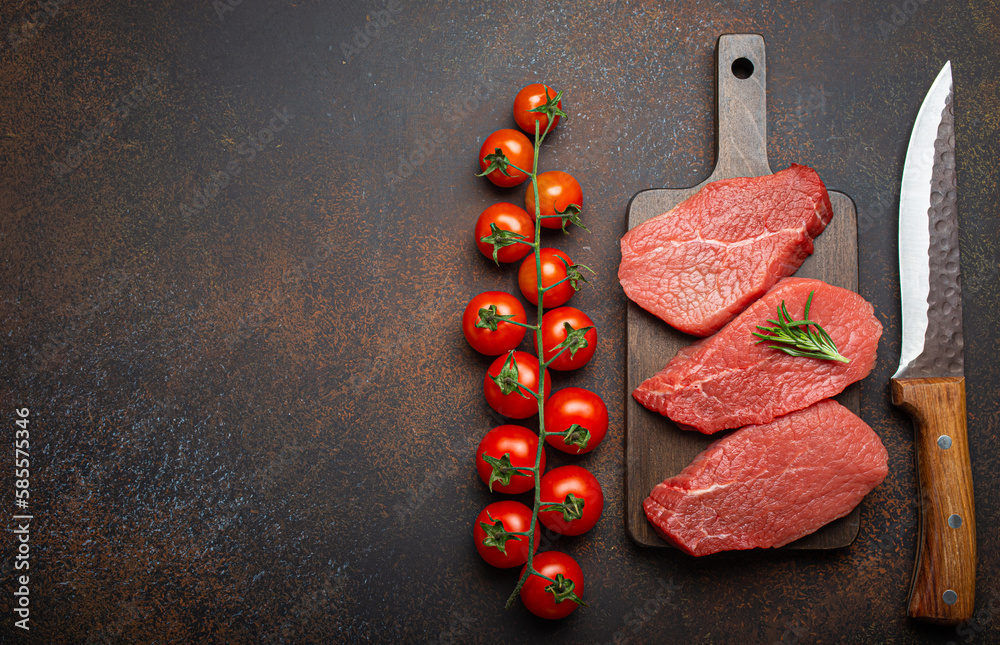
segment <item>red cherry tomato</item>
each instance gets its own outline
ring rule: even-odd
[[[506,155],[510,163],[526,171],[532,171],[534,159],[534,149],[532,144],[525,135],[514,129],[503,129],[492,133],[486,138],[479,152],[479,163],[482,171],[486,171],[490,163],[484,157],[494,153],[498,147]],[[507,176],[497,168],[485,176],[497,186],[506,187],[516,186],[528,179],[528,175],[524,172],[513,167],[507,167]]]
[[[547,103],[550,98],[556,98],[557,92],[544,84],[536,83],[527,86],[520,90],[514,99],[513,114],[519,127],[533,137],[535,133],[535,121],[539,121],[538,130],[539,134],[544,134],[548,125],[548,115],[529,111]],[[555,128],[559,121],[560,116],[555,116],[551,130]],[[557,106],[561,109],[562,104],[560,99]],[[548,97],[545,95],[548,90]]]
[[[542,320],[541,327],[545,360],[557,356],[549,365],[551,369],[565,371],[577,369],[588,363],[596,351],[597,335],[596,328],[592,328],[583,335],[587,346],[576,349],[574,354],[570,349],[555,348],[567,338],[566,322],[575,330],[594,325],[592,321],[584,312],[572,307],[560,307],[544,313]]]
[[[483,523],[491,530],[498,528],[510,533],[529,532],[532,513],[530,508],[520,502],[507,500],[491,503],[477,517],[473,526],[473,536],[476,549],[484,560],[491,565],[500,568],[510,568],[523,565],[527,562],[529,550],[527,536],[515,536],[504,539],[492,539],[490,545],[482,544],[489,537]],[[540,531],[536,530],[534,537],[534,546],[536,550],[540,541]],[[496,546],[498,542],[503,544],[503,552]],[[501,527],[495,527],[496,522],[501,522]]]
[[[538,447],[538,437],[534,432],[522,426],[512,425],[502,425],[494,428],[487,433],[478,445],[476,453],[476,468],[481,480],[489,486],[494,467],[483,458],[484,453],[493,459],[501,459],[508,453],[511,466],[517,468],[534,468]],[[535,481],[534,474],[529,472],[523,475],[510,474],[509,483],[505,485],[500,481],[493,481],[491,491],[509,494],[519,494],[533,489]],[[540,464],[540,472],[544,472],[546,460],[543,448]]]
[[[570,204],[574,204],[582,208],[583,204],[581,185],[570,175],[560,171],[549,171],[538,175],[537,179],[539,196],[540,212],[541,216],[550,216],[555,215],[559,212],[565,212]],[[525,210],[534,219],[536,207],[533,187],[529,184],[525,196]],[[543,217],[541,227],[559,230],[562,226],[561,217]]]
[[[488,258],[492,260],[494,247],[492,243],[483,242],[481,238],[491,236],[491,224],[495,224],[500,229],[509,231],[525,236],[524,242],[533,243],[535,236],[535,229],[534,218],[518,206],[504,202],[500,202],[485,209],[480,215],[476,223],[474,234],[477,247]],[[519,242],[497,249],[497,262],[512,262],[522,259],[533,249],[529,246]]]
[[[573,262],[565,252],[555,248],[541,248],[540,253],[543,288],[552,285],[567,277],[567,266],[572,266]],[[538,294],[537,273],[534,253],[523,259],[518,272],[518,282],[521,292],[530,303],[538,305]],[[559,307],[569,301],[576,291],[568,279],[554,288],[545,292],[543,302],[545,308]]]
[[[567,520],[561,510],[539,511],[539,520],[548,528],[562,534],[574,536],[587,532],[595,525],[602,515],[604,504],[603,490],[597,480],[587,469],[574,465],[568,465],[551,470],[542,477],[540,489],[542,506],[548,503],[563,503],[570,494],[577,499],[583,500],[582,518]]]
[[[526,580],[520,591],[520,597],[526,608],[537,616],[548,619],[559,619],[567,616],[577,609],[577,603],[570,599],[565,599],[560,602],[556,602],[554,594],[546,589],[554,584],[548,580],[531,574]],[[582,600],[584,592],[584,580],[582,570],[573,558],[561,552],[549,551],[535,555],[532,561],[534,570],[554,580],[560,575],[573,583],[573,593]]]
[[[526,324],[526,316],[524,308],[518,299],[509,293],[498,291],[487,291],[479,294],[472,299],[463,312],[462,321],[463,332],[467,340],[476,351],[488,355],[499,355],[517,347],[522,341],[528,329],[505,321],[496,322],[496,330],[476,326],[481,320],[479,313],[481,309],[489,309],[492,304],[496,309],[496,315],[501,316],[513,315],[512,320]]]
[[[514,389],[508,394],[504,394],[501,389],[491,377],[500,375],[511,353],[499,356],[491,365],[484,379],[484,394],[489,405],[501,415],[517,419],[523,419],[538,413],[537,401],[533,395],[527,393],[521,388]],[[536,357],[523,351],[513,351],[513,357],[518,370],[518,383],[532,391],[537,391],[540,378],[540,366]],[[543,399],[547,398],[551,388],[551,380],[546,369]]]
[[[544,408],[545,432],[565,432],[574,424],[578,424],[591,434],[585,448],[581,449],[579,445],[566,443],[563,436],[546,436],[546,442],[552,447],[571,454],[581,454],[589,452],[598,446],[606,435],[609,420],[607,407],[599,395],[582,388],[570,387],[556,391],[546,402]]]

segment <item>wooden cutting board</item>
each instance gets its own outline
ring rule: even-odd
[[[641,505],[654,486],[682,470],[717,437],[678,429],[672,421],[641,406],[630,394],[640,383],[663,368],[679,349],[695,341],[695,337],[682,334],[629,300],[627,312],[626,495],[626,523],[630,536],[638,545],[656,547],[670,546],[656,535],[646,518]],[[755,34],[729,34],[720,36],[716,51],[717,118],[716,165],[709,178],[692,188],[645,190],[635,195],[628,206],[629,229],[666,212],[710,182],[723,179],[771,174],[766,152],[766,71],[764,38]],[[854,203],[846,194],[829,191],[834,213],[831,223],[815,242],[815,252],[794,275],[819,279],[856,292],[858,287],[857,223]],[[852,513],[791,544],[785,549],[831,549],[849,546],[858,534],[860,512],[858,507]],[[857,383],[836,399],[858,415],[860,406]]]

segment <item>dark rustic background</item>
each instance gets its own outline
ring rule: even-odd
[[[1000,6],[996,1],[730,2],[350,2],[239,0],[54,0],[4,2],[0,14],[0,384],[3,436],[13,440],[15,407],[32,410],[32,641],[37,642],[531,642],[860,643],[997,642],[1000,637],[1000,576],[998,423],[1000,258],[996,199],[1000,142]],[[700,560],[630,544],[623,525],[624,297],[615,278],[627,202],[638,189],[696,184],[713,166],[713,54],[716,37],[725,32],[761,32],[767,44],[769,152],[774,169],[805,162],[856,201],[860,219],[861,287],[885,327],[878,366],[862,387],[862,410],[890,451],[890,477],[863,503],[861,535],[850,549],[829,553],[735,553]],[[468,348],[459,329],[459,313],[475,292],[515,288],[514,270],[491,267],[472,245],[472,223],[489,203],[522,198],[474,177],[476,151],[489,131],[514,126],[509,107],[518,88],[537,80],[564,90],[568,115],[541,154],[543,168],[570,170],[584,185],[586,232],[548,238],[599,274],[572,303],[588,312],[600,329],[599,353],[586,369],[556,380],[601,392],[609,404],[613,426],[604,446],[581,460],[605,485],[606,515],[590,534],[551,544],[582,563],[590,607],[552,624],[503,606],[515,577],[481,563],[469,538],[472,519],[492,499],[471,468],[474,444],[498,420],[481,398],[481,377],[489,361]],[[955,71],[969,416],[979,533],[979,581],[976,620],[956,629],[917,625],[904,616],[917,524],[911,426],[888,402],[900,337],[895,214],[905,146],[923,94],[948,58]],[[0,641],[25,639],[12,625],[13,525],[7,518],[2,546]],[[0,489],[13,497],[13,454],[4,453]]]

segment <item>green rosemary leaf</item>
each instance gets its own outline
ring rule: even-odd
[[[750,332],[758,339],[757,344],[768,342],[772,343],[768,347],[782,351],[791,356],[829,360],[845,363],[850,363],[849,359],[840,354],[833,340],[822,326],[808,318],[814,294],[813,290],[809,295],[804,310],[804,320],[795,321],[789,313],[784,299],[779,306],[777,320],[768,319],[765,321],[775,326],[770,327],[757,325],[758,332]],[[815,333],[810,326],[816,327]]]

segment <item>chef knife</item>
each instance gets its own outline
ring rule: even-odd
[[[941,624],[958,624],[969,620],[973,614],[976,570],[976,539],[972,480],[966,428],[963,337],[954,144],[953,84],[950,61],[941,70],[920,107],[907,149],[902,178],[899,217],[900,290],[902,306],[902,344],[899,368],[891,380],[892,402],[910,414],[914,423],[918,483],[920,494],[920,528],[908,612],[913,618]]]

